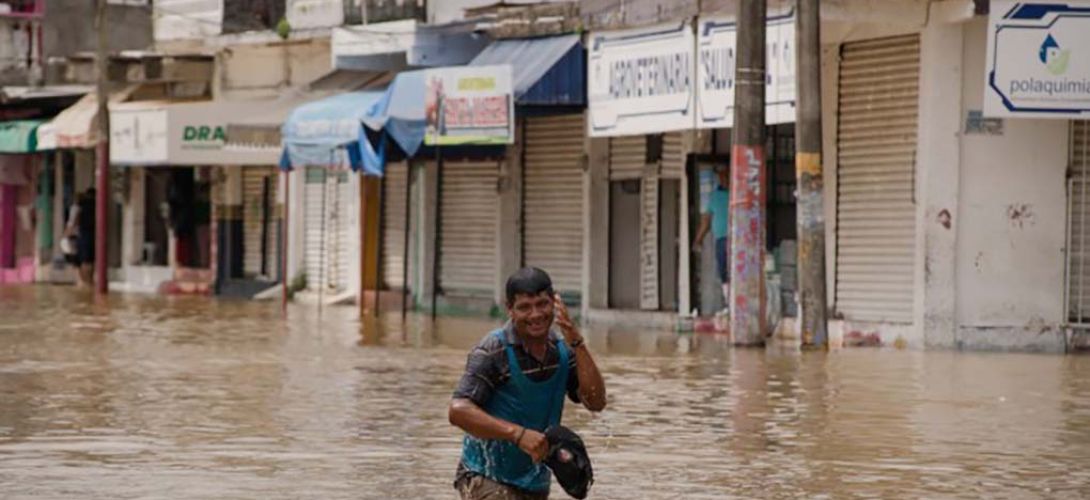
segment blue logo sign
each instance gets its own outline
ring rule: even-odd
[[[1062,50],[1057,42],[1051,34],[1049,33],[1039,49],[1039,59],[1053,75],[1062,75],[1067,71],[1070,54],[1070,50]]]

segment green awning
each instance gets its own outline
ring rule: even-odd
[[[39,120],[16,120],[0,122],[0,153],[32,153],[36,152],[37,143],[36,130],[45,121]]]

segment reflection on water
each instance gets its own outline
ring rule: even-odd
[[[0,288],[0,490],[2,498],[455,498],[451,483],[461,435],[446,422],[446,405],[469,349],[495,322],[444,318],[433,328],[427,318],[411,317],[405,329],[396,314],[360,324],[351,308],[324,309],[320,319],[312,308],[293,305],[285,322],[276,304],[189,298],[112,296],[107,304],[94,304],[85,293],[64,288]],[[1090,357],[857,350],[802,355],[731,349],[717,338],[660,332],[594,330],[587,335],[609,385],[610,406],[600,417],[569,407],[566,422],[586,438],[598,475],[591,498],[980,497],[1090,497]]]

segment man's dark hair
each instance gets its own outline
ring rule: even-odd
[[[508,306],[514,304],[516,295],[528,295],[535,296],[547,291],[550,296],[553,294],[553,287],[552,280],[546,272],[536,267],[524,267],[512,274],[508,279],[506,283],[506,298]]]

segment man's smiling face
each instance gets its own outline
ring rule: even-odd
[[[508,307],[508,313],[516,332],[525,339],[534,340],[546,338],[552,325],[554,313],[553,299],[547,290],[535,295],[525,294],[516,294],[514,300]]]

